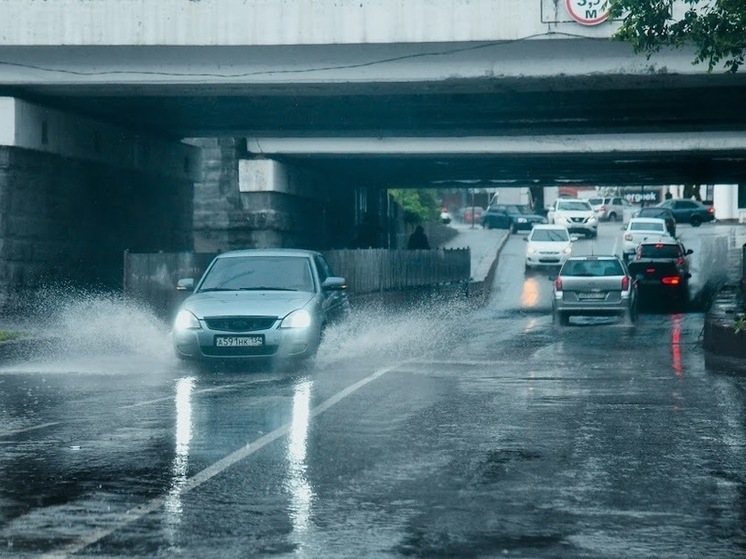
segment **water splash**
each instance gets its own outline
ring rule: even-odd
[[[173,353],[168,325],[160,319],[146,306],[125,298],[119,293],[88,291],[77,289],[56,287],[43,289],[36,292],[28,314],[19,328],[40,341],[34,348],[32,355],[23,356],[22,365],[13,365],[13,371],[28,370],[51,372],[100,372],[113,371],[118,372],[138,370],[145,366],[158,368],[174,363]]]

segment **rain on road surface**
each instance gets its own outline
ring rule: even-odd
[[[146,313],[105,298],[82,297],[70,303],[54,328],[69,339],[68,348],[0,368],[0,557],[348,557],[717,558],[746,556],[746,383],[743,377],[706,370],[701,343],[702,313],[643,312],[635,329],[605,319],[579,320],[562,329],[552,327],[550,313],[551,282],[541,273],[523,278],[524,235],[513,235],[503,250],[489,303],[478,309],[465,302],[439,301],[410,310],[357,310],[352,323],[330,332],[314,367],[295,373],[258,372],[197,374],[173,359],[166,328]],[[619,235],[618,225],[604,225],[598,240],[578,240],[576,252],[610,252]],[[700,231],[682,228],[697,271]]]

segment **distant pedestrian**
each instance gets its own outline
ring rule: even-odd
[[[408,242],[407,248],[410,250],[430,250],[430,245],[427,237],[422,226],[418,225],[410,236]]]

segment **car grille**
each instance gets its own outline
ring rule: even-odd
[[[277,350],[277,345],[273,346],[243,347],[227,347],[201,346],[202,353],[207,356],[214,357],[227,357],[250,356],[270,356],[275,354]]]
[[[573,223],[583,223],[585,222],[587,218],[581,217],[571,217],[570,220]]]
[[[215,330],[233,332],[244,332],[270,329],[276,321],[278,317],[263,317],[241,316],[235,316],[233,317],[207,317],[204,319],[208,329]]]

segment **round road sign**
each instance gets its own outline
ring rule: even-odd
[[[583,25],[596,25],[603,22],[608,18],[609,10],[609,4],[608,0],[565,0],[567,10],[572,19]]]

